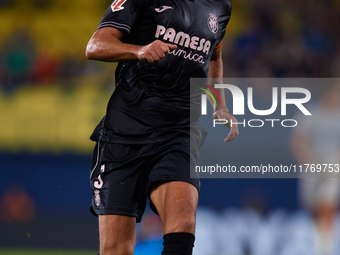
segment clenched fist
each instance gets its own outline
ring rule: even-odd
[[[177,48],[177,46],[172,44],[165,43],[159,40],[155,40],[155,41],[147,45],[142,47],[138,52],[137,56],[139,60],[145,60],[149,62],[149,63],[153,63],[165,57],[169,50],[173,50]]]

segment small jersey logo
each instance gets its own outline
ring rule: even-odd
[[[96,206],[99,206],[101,204],[100,191],[99,190],[95,190],[94,193],[94,202]]]
[[[208,21],[207,19],[207,24],[210,31],[215,34],[216,33],[218,32],[218,27],[217,16],[214,14],[210,13],[209,16]]]
[[[173,9],[173,7],[169,6],[163,6],[160,8],[155,8],[155,11],[159,13],[161,13],[165,11],[166,10]]]
[[[125,8],[121,6],[128,0],[115,0],[112,4],[111,6],[112,12],[119,11],[124,9]]]

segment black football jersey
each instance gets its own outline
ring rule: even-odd
[[[119,61],[115,74],[116,86],[108,104],[106,115],[96,128],[91,138],[95,140],[102,140],[107,142],[130,143],[149,143],[163,141],[182,133],[189,133],[190,105],[190,78],[207,77],[209,72],[210,59],[216,46],[221,44],[231,13],[231,4],[229,0],[115,0],[107,10],[97,28],[112,27],[124,32],[123,42],[138,45],[146,45],[156,40],[177,45],[177,49],[171,50],[164,58],[153,64],[138,60]]]

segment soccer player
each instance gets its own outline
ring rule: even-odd
[[[88,59],[111,62],[119,61],[116,71],[116,86],[108,104],[106,115],[95,129],[91,137],[96,143],[91,166],[91,187],[93,194],[91,210],[95,215],[99,215],[100,255],[126,255],[133,254],[136,234],[136,222],[140,222],[146,205],[146,197],[150,198],[150,206],[160,217],[163,226],[164,242],[163,255],[192,254],[195,236],[195,217],[199,192],[199,179],[190,177],[190,159],[195,164],[198,158],[198,152],[207,134],[197,119],[190,119],[190,91],[189,86],[191,77],[203,77],[222,78],[222,65],[221,46],[226,27],[230,19],[231,7],[230,0],[115,0],[107,10],[87,46],[86,55]],[[236,121],[226,107],[223,89],[218,91],[223,103],[215,106],[214,118]],[[233,141],[238,135],[238,128],[235,124],[230,130],[225,142]],[[190,142],[194,148],[190,150]]]

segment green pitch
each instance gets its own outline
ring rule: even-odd
[[[99,252],[95,251],[74,251],[52,250],[16,250],[8,249],[10,250],[0,249],[0,255],[95,255]]]

